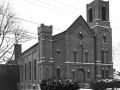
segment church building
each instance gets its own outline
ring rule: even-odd
[[[34,85],[38,84],[42,80],[43,80],[55,77],[60,78],[69,78],[78,80],[81,82],[85,83],[89,83],[94,80],[97,79],[112,79],[113,77],[113,73],[112,52],[112,29],[110,25],[109,18],[109,1],[97,0],[95,0],[90,3],[86,5],[87,23],[82,16],[79,16],[72,24],[67,30],[56,35],[52,36],[53,28],[53,26],[47,26],[43,24],[40,24],[42,25],[38,27],[38,42],[27,50],[18,56],[17,61],[20,67],[20,88],[23,89],[28,89],[33,88]]]

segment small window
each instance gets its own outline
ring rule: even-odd
[[[92,8],[90,9],[89,10],[89,23],[93,21],[93,14],[92,16],[93,12]]]
[[[83,38],[82,32],[80,32],[78,36],[81,41]]]
[[[102,20],[105,21],[106,21],[106,7],[104,5],[102,8]]]

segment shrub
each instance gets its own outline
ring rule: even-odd
[[[79,86],[78,81],[70,79],[65,78],[61,79],[63,78],[60,79],[56,78],[51,78],[53,79],[43,80],[42,81],[40,85],[42,90],[72,90],[79,89]]]
[[[102,89],[102,90],[106,88],[120,88],[120,80],[116,79],[115,80],[113,79],[102,79],[100,80],[96,80],[91,83],[91,88],[96,89]]]

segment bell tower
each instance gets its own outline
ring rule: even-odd
[[[109,1],[97,0],[95,0],[89,4],[88,3],[86,7],[87,11],[87,22],[90,27],[94,32],[95,33],[94,40],[94,55],[95,71],[95,79],[104,79],[113,78],[113,71],[112,54],[112,31],[109,20]]]
[[[89,4],[87,4],[87,22],[89,23],[90,27],[94,27],[96,24],[105,26],[110,27],[109,18],[109,1],[95,0]]]

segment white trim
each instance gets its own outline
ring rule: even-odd
[[[64,62],[67,64],[96,64],[94,63],[89,63],[77,62]]]
[[[41,40],[46,40],[43,38],[41,38]]]
[[[54,40],[49,40],[51,42]]]
[[[48,61],[51,62],[55,62],[53,61]]]
[[[41,57],[41,59],[45,59],[45,57]]]
[[[98,27],[96,26],[107,28],[111,29],[111,27],[109,27],[98,25],[96,25],[90,28]]]
[[[50,57],[50,59],[53,59],[53,57]]]

